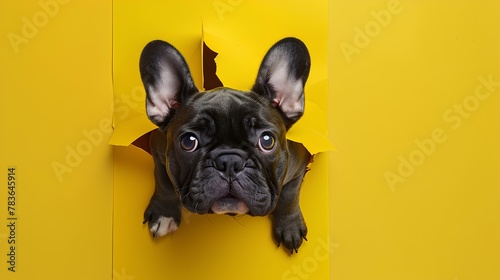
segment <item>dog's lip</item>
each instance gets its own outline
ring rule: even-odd
[[[249,212],[249,208],[248,207],[243,201],[230,194],[228,194],[215,201],[211,208],[212,211],[216,214],[245,214]]]

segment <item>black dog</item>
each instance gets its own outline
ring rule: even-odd
[[[144,214],[145,222],[149,222],[149,228],[154,237],[160,237],[176,230],[181,222],[181,205],[190,211],[199,214],[214,213],[218,214],[262,216],[271,214],[273,226],[273,236],[278,245],[282,243],[291,252],[298,249],[306,237],[307,229],[299,205],[299,191],[311,156],[302,144],[288,141],[285,136],[287,130],[304,114],[304,86],[310,71],[310,56],[303,42],[295,38],[285,38],[276,43],[264,57],[252,90],[247,92],[222,87],[201,93],[194,84],[191,74],[183,56],[171,45],[162,41],[152,41],[143,48],[140,60],[140,72],[147,94],[146,101],[148,118],[160,128],[151,133],[150,145],[155,165],[155,191]]]

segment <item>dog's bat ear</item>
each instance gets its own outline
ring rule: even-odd
[[[180,108],[191,95],[199,91],[195,85],[188,66],[184,58],[177,49],[168,43],[160,40],[156,40],[149,43],[145,46],[141,54],[140,61],[140,72],[142,81],[146,91],[146,106],[148,118],[155,124],[163,128],[169,121],[176,109]]]
[[[280,112],[288,130],[304,113],[304,87],[309,74],[310,66],[310,56],[307,48],[303,42],[296,38],[284,38],[272,46],[265,56],[260,66],[255,84],[251,90],[269,99],[272,103]]]

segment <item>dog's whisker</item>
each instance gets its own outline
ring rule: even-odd
[[[209,221],[211,224],[213,223],[211,219],[210,220],[210,215],[205,215],[205,216]]]
[[[182,202],[182,200],[183,200],[191,194],[191,191],[188,191],[185,195],[180,198]]]
[[[246,228],[246,226],[239,221],[239,220],[243,218],[244,215],[245,217],[245,214],[240,214],[235,216],[234,215],[233,220],[236,221],[240,226],[241,224],[241,226]]]

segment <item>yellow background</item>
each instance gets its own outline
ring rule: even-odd
[[[498,87],[456,128],[442,116],[472,96],[480,83],[478,78],[492,76],[492,81],[500,81],[499,1],[399,1],[402,12],[391,15],[390,23],[373,31],[370,40],[347,60],[340,46],[344,43],[355,46],[355,28],[376,27],[372,13],[386,9],[391,1],[360,1],[332,0],[329,7],[329,131],[337,150],[330,158],[330,206],[331,244],[334,249],[330,259],[332,279],[428,279],[433,280],[500,279],[499,209],[500,205],[500,148]],[[38,1],[0,1],[0,165],[5,187],[7,166],[16,165],[18,177],[19,229],[18,274],[9,273],[2,258],[6,253],[6,236],[5,219],[6,187],[0,190],[0,279],[149,279],[132,273],[125,267],[112,267],[113,168],[131,168],[136,165],[112,167],[112,148],[103,141],[92,147],[92,152],[59,180],[52,167],[53,162],[66,163],[67,147],[74,149],[88,139],[82,131],[92,131],[112,118],[111,40],[111,1],[72,1],[60,6],[60,10],[15,52],[7,36],[10,31],[21,35],[24,16],[30,20],[41,8]],[[442,129],[447,137],[405,180],[391,188],[383,176],[387,171],[398,174],[399,157],[407,158],[418,148],[414,141],[429,138],[435,129]],[[166,239],[156,244],[140,244],[131,238],[127,246],[165,248],[172,240]],[[320,261],[313,252],[300,252],[301,265]],[[238,267],[259,271],[261,267],[244,268],[248,255],[234,255],[242,261],[230,271],[238,271]],[[124,148],[115,148],[115,157],[125,157]],[[233,13],[243,13],[246,0]],[[308,246],[318,248],[319,241],[310,240]],[[201,221],[215,227],[219,221]],[[200,222],[198,217],[190,216],[191,223]],[[224,258],[224,253],[212,252],[215,257]],[[272,246],[270,239],[267,244],[256,244],[263,247]],[[240,226],[234,225],[235,232],[243,231]],[[174,261],[157,265],[176,265]],[[147,167],[148,160],[138,161]],[[108,139],[111,134],[101,129]],[[308,279],[323,279],[311,275]],[[154,275],[165,279],[169,275]],[[211,269],[205,262],[203,269]],[[265,269],[273,269],[269,262]]]
[[[351,280],[365,279],[428,280],[500,279],[500,87],[497,86],[489,98],[479,103],[479,107],[454,130],[455,123],[446,121],[443,115],[455,105],[471,99],[480,83],[478,78],[492,76],[493,81],[500,82],[500,24],[499,19],[500,1],[372,1],[334,1],[330,2],[329,30],[330,80],[330,132],[338,151],[332,155],[331,176],[331,220],[333,240],[341,245],[332,258],[332,279]],[[384,175],[387,171],[399,174],[400,155],[407,159],[418,147],[414,142],[431,137],[434,129],[442,129],[447,137],[405,180],[391,188]],[[364,31],[367,25],[371,29],[369,44],[358,40],[359,52],[350,55],[350,64],[340,48],[343,43],[354,45],[357,27]],[[391,14],[391,21],[377,31],[373,12],[379,13],[399,3],[398,14]],[[417,155],[413,162],[420,163]]]
[[[68,1],[49,10],[53,17],[39,3],[44,1],[21,1],[0,1],[0,196],[0,279],[111,279],[112,271],[111,263],[112,257],[113,149],[106,143],[111,135],[112,101],[111,59],[112,34],[111,1]],[[17,272],[13,273],[7,270],[7,171],[7,166],[15,166],[17,170]],[[14,48],[8,36],[11,32],[23,37],[28,41]],[[65,172],[54,172],[53,163],[66,166]],[[70,152],[79,150],[85,155],[79,157]],[[92,143],[86,135],[94,135]],[[22,27],[30,25],[26,21],[30,22],[35,28]]]

